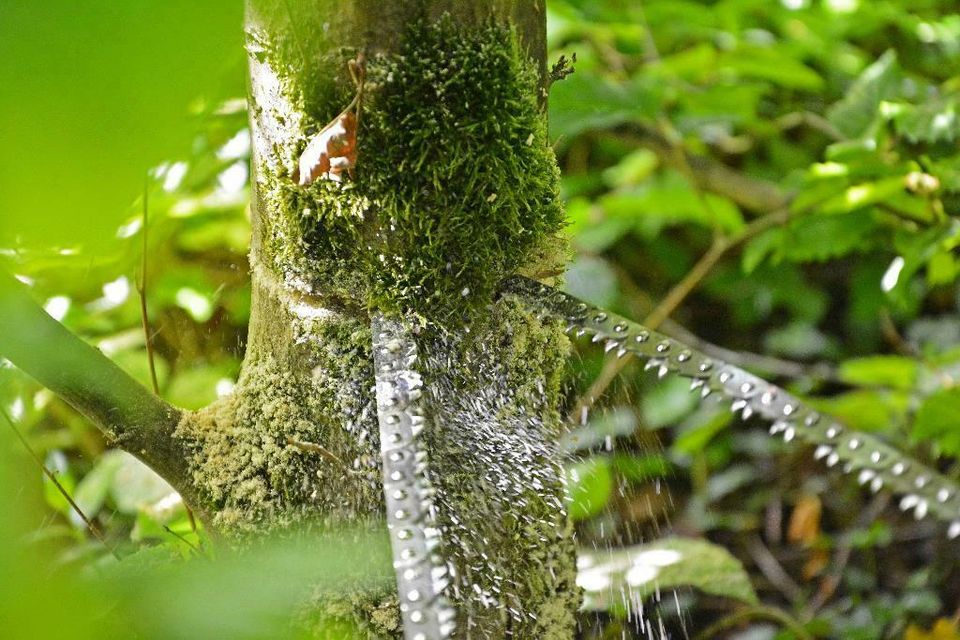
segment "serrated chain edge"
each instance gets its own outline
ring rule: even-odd
[[[422,407],[422,378],[414,367],[417,361],[417,346],[410,332],[400,320],[376,312],[371,321],[376,387],[376,399],[381,449],[387,527],[389,531],[405,640],[446,640],[455,630],[456,611],[444,595],[451,573],[439,552],[441,533],[436,523],[436,510],[433,500],[434,491],[429,475],[427,456],[421,441],[428,422]]]
[[[732,410],[746,419],[755,414],[771,422],[770,432],[789,442],[795,439],[816,445],[814,457],[830,467],[839,466],[875,493],[885,489],[900,495],[900,509],[913,512],[918,521],[931,514],[947,524],[949,539],[960,538],[960,488],[945,476],[871,435],[848,429],[830,416],[822,415],[782,389],[742,369],[711,357],[674,339],[614,313],[602,309],[539,282],[520,276],[505,280],[502,290],[532,306],[534,311],[559,318],[567,323],[566,332],[591,336],[592,342],[603,343],[605,351],[621,358],[631,353],[646,361],[645,368],[655,370],[659,378],[671,374],[691,378],[691,391],[699,393],[703,402],[712,397],[719,401],[728,401]]]

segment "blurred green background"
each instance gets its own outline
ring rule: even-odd
[[[663,320],[663,331],[766,376],[857,428],[876,433],[956,479],[960,478],[960,303],[958,247],[960,243],[960,18],[955,1],[761,0],[686,1],[548,0],[550,61],[576,53],[575,72],[551,88],[550,115],[575,254],[565,281],[567,291],[633,318]],[[243,351],[250,306],[246,255],[249,141],[243,93],[240,2],[7,0],[0,12],[0,254],[50,312],[149,386],[136,289],[140,271],[143,191],[149,193],[149,297],[162,395],[177,405],[195,409],[231,390]],[[769,439],[762,424],[697,406],[683,382],[654,381],[633,363],[617,374],[598,348],[580,344],[568,393],[575,432],[568,442],[571,510],[584,546],[648,544],[666,531],[718,544],[738,557],[765,609],[702,590],[680,592],[692,635],[736,610],[747,612],[729,638],[793,638],[777,614],[795,622],[810,638],[960,638],[960,548],[939,525],[900,514],[893,499],[867,495],[853,480],[813,462],[810,450]],[[251,574],[236,567],[198,573],[193,563],[168,567],[167,555],[194,556],[202,542],[172,491],[127,455],[106,449],[97,431],[59,400],[6,364],[0,364],[0,403],[121,556],[134,555],[118,568],[4,426],[0,423],[0,493],[6,514],[0,521],[0,630],[12,638],[113,637],[134,622],[141,637],[262,637],[274,637],[313,571],[339,575],[344,560],[384,546],[376,537],[316,555],[269,544]],[[641,637],[614,607],[585,621],[584,637]],[[276,561],[289,563],[290,580],[262,580]],[[211,604],[201,616],[186,605],[192,597]],[[365,579],[384,579],[384,562],[370,567]],[[585,415],[578,408],[587,394],[601,398]],[[160,616],[157,612],[157,592],[173,599]],[[244,596],[226,585],[257,585]],[[239,596],[248,615],[235,618]],[[317,563],[296,565],[291,554]]]

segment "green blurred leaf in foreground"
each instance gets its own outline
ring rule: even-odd
[[[165,160],[188,154],[197,125],[195,113],[209,112],[221,99],[242,93],[241,0],[98,0],[33,2],[14,0],[0,5],[0,141],[0,246],[19,244],[47,246],[105,245],[127,214],[126,208],[142,190],[147,170]]]

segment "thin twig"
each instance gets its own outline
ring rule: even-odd
[[[781,129],[791,129],[803,125],[805,125],[814,130],[819,131],[835,142],[844,140],[845,136],[824,117],[811,111],[795,111],[784,115],[778,118],[775,122],[776,126]]]
[[[193,543],[184,536],[170,528],[168,525],[163,525],[163,529],[168,533],[175,537],[192,549],[196,553],[199,555],[202,554],[202,549],[197,545]]]
[[[361,51],[354,60],[349,61],[348,67],[351,77],[355,84],[357,90],[355,98],[352,104],[356,105],[356,131],[359,132],[362,112],[362,105],[365,81],[366,74],[364,53]]]
[[[840,585],[846,567],[852,555],[853,549],[853,535],[846,535],[835,552],[829,573],[821,578],[817,594],[808,604],[803,613],[802,618],[806,620],[812,619],[816,614],[833,596]],[[890,495],[882,494],[877,496],[859,516],[857,523],[858,528],[866,527],[869,523],[875,521],[879,515],[890,503]]]
[[[141,320],[144,335],[152,386],[155,395],[160,396],[160,392],[156,370],[152,339],[147,307],[147,265],[148,243],[148,205],[149,181],[147,180],[144,185],[142,215],[142,246],[141,271],[137,289],[140,304]]]
[[[882,334],[887,341],[896,351],[902,355],[915,358],[921,356],[918,350],[903,337],[897,328],[889,311],[885,307],[880,312],[880,324]]]
[[[710,248],[686,275],[645,319],[642,323],[651,330],[656,330],[697,287],[727,252],[760,233],[789,219],[790,213],[789,209],[780,209],[755,220],[731,237],[716,237]],[[632,354],[628,354],[623,357],[608,360],[601,371],[588,390],[578,401],[570,414],[569,420],[574,423],[578,422],[583,414],[601,397],[616,377],[633,358]]]
[[[0,407],[0,413],[16,436],[39,467],[85,524],[91,533],[108,551],[116,560],[122,560],[116,551],[107,541],[96,525],[89,519],[50,469],[44,463],[25,437],[16,426],[12,418],[4,409]]]
[[[286,440],[288,445],[292,446],[304,451],[317,454],[332,462],[344,467],[346,466],[343,460],[330,451],[319,444],[307,442],[299,441],[289,437]]]
[[[747,549],[750,555],[756,563],[761,572],[790,602],[799,602],[804,596],[803,590],[791,577],[758,535],[754,535],[748,540]]]
[[[153,393],[158,397],[161,397],[155,361],[155,355],[153,347],[153,338],[160,333],[158,329],[155,333],[151,331],[147,305],[148,277],[148,235],[149,213],[149,178],[145,181],[142,202],[142,249],[140,277],[137,286],[142,324]],[[187,516],[193,533],[197,533],[197,524],[195,516],[190,506],[184,503]]]

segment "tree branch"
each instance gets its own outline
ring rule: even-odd
[[[124,372],[99,351],[69,331],[45,312],[9,273],[0,269],[0,356],[7,358],[23,371],[57,394],[101,429],[110,444],[123,448],[146,463],[175,487],[187,501],[196,504],[196,497],[184,453],[172,436],[181,416],[180,410],[162,401]]]

